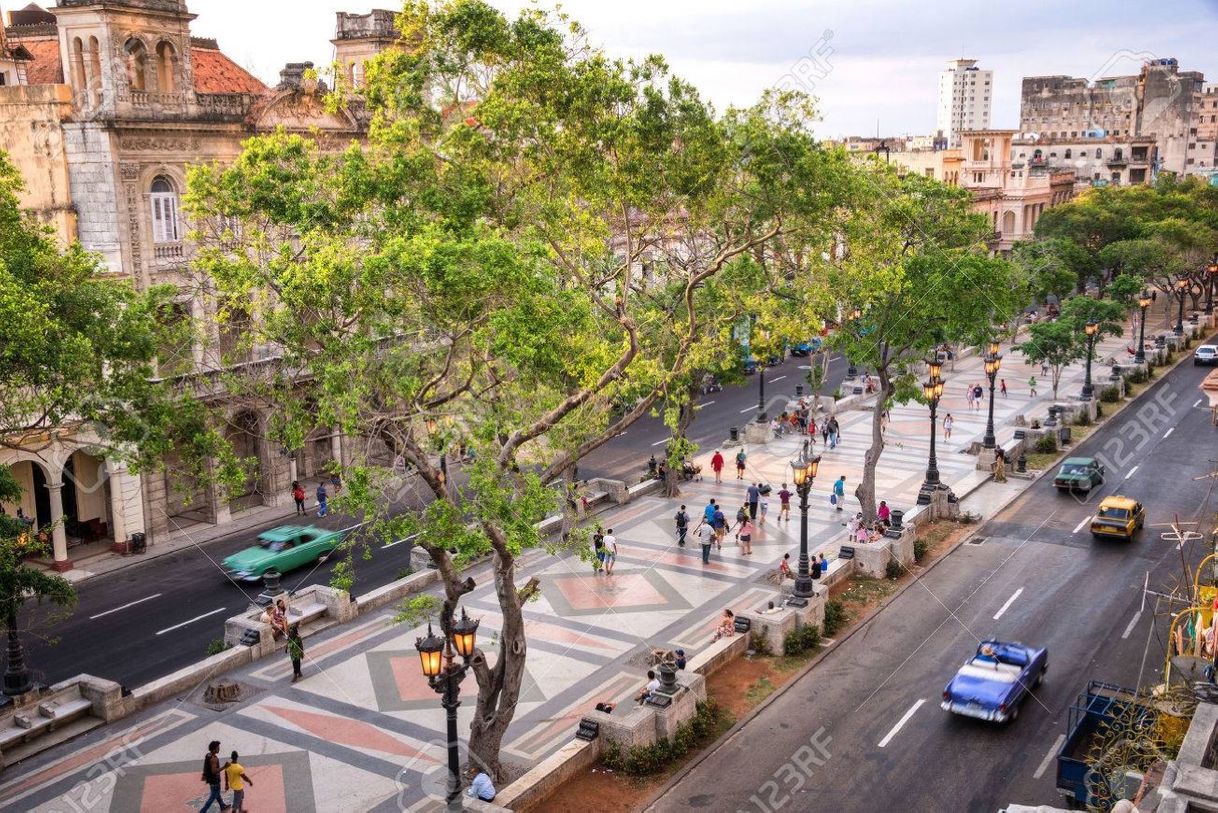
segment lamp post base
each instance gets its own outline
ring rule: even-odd
[[[814,595],[814,583],[810,575],[806,576],[796,575],[792,598],[806,600]]]

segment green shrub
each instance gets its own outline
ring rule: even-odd
[[[207,656],[213,656],[232,648],[222,639],[215,639],[207,645]]]
[[[842,388],[840,386],[835,388],[832,394],[833,399],[838,400],[843,399],[844,395]]]
[[[840,601],[834,600],[828,600],[825,606],[823,626],[824,634],[831,637],[837,633],[845,624],[847,619],[844,605]]]
[[[711,737],[717,734],[727,714],[712,700],[697,704],[695,716],[678,728],[671,739],[661,739],[651,745],[623,749],[618,743],[606,743],[602,757],[603,764],[611,769],[635,776],[644,776],[662,771],[673,761],[682,757],[699,747]]]
[[[1050,433],[1041,436],[1037,440],[1034,446],[1034,450],[1038,453],[1053,453],[1057,451],[1057,440],[1055,435]]]
[[[887,578],[894,581],[900,578],[904,570],[904,569],[898,560],[894,558],[890,558],[886,565],[885,571]]]
[[[755,631],[751,633],[750,642],[750,648],[755,654],[763,656],[769,656],[773,654],[769,643],[769,637],[759,631]]]
[[[1075,425],[1084,427],[1093,425],[1089,413],[1083,411],[1077,414],[1074,421]]]
[[[1148,375],[1146,371],[1141,368],[1135,368],[1135,370],[1126,376],[1126,381],[1131,384],[1144,384],[1148,379]]]
[[[1097,419],[1104,416],[1104,411],[1102,403],[1096,403],[1096,415]]]
[[[413,569],[408,566],[400,569],[396,574],[395,579],[400,581],[408,577],[413,574]]]
[[[929,550],[929,544],[927,540],[923,539],[915,539],[913,546],[914,557],[916,562],[921,562],[925,557]]]
[[[803,625],[795,628],[784,637],[784,654],[788,656],[796,656],[819,647],[821,637],[820,628],[815,625]]]
[[[1119,402],[1120,398],[1119,388],[1115,386],[1106,387],[1101,391],[1100,400],[1105,403],[1115,403]]]

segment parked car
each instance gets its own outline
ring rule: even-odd
[[[335,550],[342,536],[342,532],[309,526],[279,526],[259,534],[257,544],[223,559],[223,569],[235,580],[256,581],[271,569],[280,573],[320,560]]]
[[[1203,365],[1210,366],[1218,364],[1218,345],[1201,345],[1194,351],[1194,365],[1199,367]]]
[[[960,667],[943,691],[941,707],[948,712],[983,720],[1003,723],[1017,718],[1020,704],[1033,687],[1042,683],[1047,666],[1047,651],[1015,642],[1007,642],[992,639],[981,642],[974,655]]]
[[[1114,495],[1103,499],[1090,525],[1091,534],[1096,538],[1107,537],[1119,537],[1131,540],[1145,524],[1145,508],[1141,503],[1126,497]]]
[[[814,337],[810,339],[799,343],[791,347],[790,351],[792,356],[805,357],[817,352],[821,349],[823,342],[820,337]]]
[[[1064,460],[1054,478],[1054,485],[1058,490],[1065,491],[1088,493],[1092,488],[1102,485],[1104,478],[1104,466],[1094,458],[1088,457],[1072,457]]]

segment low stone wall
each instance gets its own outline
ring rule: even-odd
[[[207,679],[251,663],[254,659],[252,647],[236,646],[163,677],[140,686],[124,699],[124,716],[134,713],[162,701],[196,689]]]
[[[712,643],[688,660],[686,671],[693,672],[708,677],[733,660],[742,656],[749,648],[748,635],[735,635]]]
[[[590,741],[574,740],[535,766],[497,794],[494,805],[518,811],[528,811],[533,809],[570,778],[595,764],[601,753],[601,740],[598,738]]]
[[[439,582],[439,572],[433,568],[416,572],[405,578],[375,589],[357,597],[354,602],[358,615],[391,605],[395,605],[407,596],[424,591],[428,587]]]

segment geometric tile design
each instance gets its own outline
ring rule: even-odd
[[[343,716],[300,708],[276,705],[268,702],[262,708],[315,736],[326,741],[350,747],[367,749],[410,759],[423,756],[421,751],[369,723]]]
[[[419,654],[415,651],[376,650],[366,653],[370,676],[378,710],[384,712],[398,711],[431,710],[439,707],[440,697],[429,685],[421,672]],[[546,699],[525,666],[519,703],[542,702]],[[462,705],[473,705],[477,690],[470,674],[470,680],[463,685],[465,700]]]
[[[125,767],[118,777],[110,806],[111,811],[139,811],[143,813],[162,813],[200,808],[211,790],[201,780],[203,757],[201,752],[197,761],[166,763]],[[316,809],[308,753],[294,751],[275,754],[242,756],[241,763],[255,784],[246,790],[249,809],[259,811],[311,811]],[[221,752],[221,767],[227,760],[227,753]],[[231,794],[225,794],[226,804],[231,800]]]
[[[610,609],[617,613],[632,613],[690,609],[688,602],[654,570],[617,568],[611,576],[601,575],[567,574],[542,577],[541,592],[559,614],[565,617],[599,615]]]

